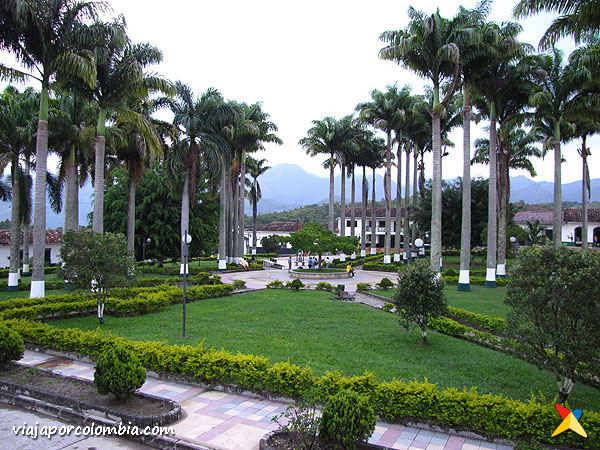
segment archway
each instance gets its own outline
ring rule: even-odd
[[[582,228],[583,227],[579,226],[575,228],[574,233],[574,239],[575,245],[580,246],[581,246],[582,238]]]
[[[593,232],[592,245],[596,247],[600,247],[600,227],[597,227],[593,229]]]

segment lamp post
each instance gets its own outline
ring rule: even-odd
[[[424,245],[424,241],[420,238],[417,238],[414,243],[414,244],[417,249],[417,255],[419,256],[421,253],[422,249]]]
[[[183,256],[184,269],[183,278],[183,320],[182,333],[183,337],[186,337],[186,298],[187,276],[187,263],[189,251],[189,245],[192,241],[192,237],[188,234],[187,229],[182,237],[183,249]]]
[[[142,263],[143,273],[143,278],[145,275],[145,255],[146,247],[149,243],[150,245],[151,240],[152,239],[148,238],[143,241],[143,259]]]
[[[510,237],[510,241],[513,245],[514,253],[516,258],[518,252],[519,246],[518,240],[515,236],[511,236],[513,237]]]

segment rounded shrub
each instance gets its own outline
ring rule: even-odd
[[[381,279],[381,280],[378,284],[377,282],[377,286],[383,289],[387,289],[391,288],[395,286],[394,284],[389,278],[385,277]]]
[[[25,349],[23,340],[20,334],[4,325],[0,325],[0,369],[4,368],[10,361],[18,360],[22,358]]]
[[[305,287],[305,284],[299,279],[295,279],[291,281],[289,281],[286,283],[286,287],[293,290],[298,290]]]
[[[120,345],[116,345],[107,349],[100,357],[95,367],[94,379],[94,383],[97,387],[99,393],[105,395],[111,393],[115,395],[118,399],[125,399],[144,384],[146,377],[146,371],[135,354],[126,348]]]
[[[376,416],[368,398],[350,390],[341,390],[336,394],[329,398],[323,410],[319,432],[319,436],[322,441],[338,448],[352,450],[356,448],[357,442],[362,442],[367,441],[375,429],[376,421]]]

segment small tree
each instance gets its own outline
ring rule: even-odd
[[[146,377],[146,371],[135,354],[131,351],[121,345],[118,344],[114,346],[106,349],[101,355],[95,367],[94,378],[94,382],[99,393],[105,395],[111,393],[115,395],[118,399],[126,399],[144,384]]]
[[[446,299],[443,291],[444,287],[444,283],[437,273],[431,270],[427,264],[421,261],[400,272],[398,278],[398,289],[393,298],[393,302],[399,315],[401,316],[405,323],[407,328],[409,323],[413,322],[421,329],[423,342],[427,344],[427,328],[432,319],[441,315],[446,311],[447,305]]]
[[[60,252],[60,258],[63,263],[61,270],[64,279],[78,287],[85,288],[92,286],[97,296],[99,323],[103,324],[104,303],[110,288],[124,284],[128,281],[128,277],[134,274],[135,261],[127,249],[127,244],[125,236],[119,233],[106,233],[102,234],[91,231],[69,231],[63,235],[63,245]]]
[[[282,243],[282,238],[279,236],[274,234],[272,235],[266,236],[261,239],[261,243],[264,253],[277,253],[281,247]]]
[[[552,246],[536,246],[520,249],[516,265],[513,268],[507,296],[505,301],[512,309],[508,319],[509,330],[521,340],[523,349],[531,362],[542,368],[551,370],[554,374],[558,387],[560,404],[564,402],[573,389],[577,366],[582,363],[590,364],[596,360],[600,346],[600,284],[597,277],[600,272],[600,256],[591,252],[572,250],[565,247],[556,248]]]
[[[340,251],[347,253],[351,253],[356,250],[360,239],[356,237],[340,237],[331,231],[314,222],[308,222],[302,229],[290,234],[288,241],[294,250],[305,250],[318,255],[319,265],[319,271],[321,268],[321,263],[323,252],[330,252],[334,253]]]
[[[23,340],[20,334],[4,325],[0,325],[0,371],[11,361],[18,360],[22,358],[25,349]]]

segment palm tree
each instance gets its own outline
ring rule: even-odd
[[[231,108],[226,105],[222,96],[215,88],[210,88],[197,99],[195,99],[190,87],[178,81],[175,86],[177,95],[171,105],[174,116],[173,123],[179,127],[182,138],[174,144],[176,159],[176,172],[183,172],[182,204],[181,215],[181,232],[182,238],[189,229],[189,208],[190,200],[195,200],[196,186],[201,156],[205,165],[211,168],[210,173],[216,176],[226,174],[226,163],[229,157],[230,148],[218,134],[222,129],[230,129],[225,125],[219,126],[214,124],[218,117],[233,114]],[[222,209],[226,207],[226,198],[221,197],[221,220],[226,220]],[[225,256],[225,252],[219,251],[219,269]],[[182,261],[180,271],[181,276],[187,270]],[[224,243],[227,237],[220,234],[219,243]],[[225,186],[221,186],[221,194],[225,194]],[[230,124],[232,120],[227,120],[225,124]],[[183,243],[181,251],[183,255]]]
[[[395,128],[402,113],[402,110],[406,108],[410,95],[410,88],[405,86],[399,93],[396,85],[391,86],[387,86],[387,92],[382,92],[376,89],[371,92],[372,101],[358,104],[356,109],[360,114],[361,121],[365,122],[382,131],[386,134],[386,146],[384,152],[385,165],[386,169],[384,179],[385,203],[386,207],[385,226],[384,257],[384,264],[391,264],[391,183],[392,149],[393,144],[392,137],[392,132]]]
[[[531,95],[530,101],[535,110],[532,116],[532,123],[536,132],[544,138],[544,150],[554,149],[554,192],[553,215],[553,243],[558,248],[562,243],[562,201],[561,168],[562,159],[561,144],[573,129],[572,120],[586,115],[587,106],[585,95],[582,89],[584,84],[590,77],[589,71],[583,70],[574,63],[563,65],[563,53],[555,48],[552,54],[539,57],[540,68],[533,73],[538,84]]]
[[[31,214],[27,207],[22,208],[22,202],[26,200],[30,193],[28,189],[28,179],[20,164],[22,159],[28,159],[33,150],[36,110],[39,103],[39,95],[29,88],[22,93],[18,92],[16,88],[9,86],[4,91],[0,97],[0,172],[3,172],[10,164],[11,170],[11,189],[12,197],[10,234],[10,261],[8,283],[8,291],[14,291],[18,290],[20,259],[19,251],[21,242],[20,227],[24,214]]]
[[[97,2],[83,2],[75,0],[16,0],[9,2],[3,2],[0,19],[10,26],[9,30],[4,29],[0,36],[2,47],[12,52],[20,63],[31,72],[27,74],[1,66],[1,78],[16,79],[27,77],[41,81],[41,90],[36,148],[36,170],[34,218],[33,267],[30,296],[33,298],[45,296],[44,280],[45,222],[45,182],[48,141],[48,101],[51,82],[57,74],[62,79],[70,77],[81,79],[90,86],[94,86],[96,79],[96,72],[91,53],[83,49],[79,44],[85,42],[90,32],[90,28],[84,25],[84,20],[95,17],[104,4]]]
[[[575,39],[575,43],[578,44],[587,37],[591,35],[597,37],[600,29],[600,0],[522,0],[514,7],[513,16],[518,19],[544,11],[561,14],[552,23],[545,33],[540,42],[540,47],[545,50],[552,48],[559,38],[569,35]]]
[[[248,157],[246,162],[249,176],[252,178],[250,190],[250,202],[253,208],[252,243],[252,255],[254,259],[256,253],[257,243],[256,231],[257,225],[256,223],[257,219],[257,204],[262,195],[260,185],[258,182],[258,177],[266,172],[271,167],[264,165],[267,160],[263,159],[257,160],[251,157]]]
[[[460,67],[460,54],[458,46],[451,40],[453,31],[448,20],[440,16],[439,11],[429,16],[411,7],[408,9],[409,23],[405,30],[384,32],[379,38],[388,45],[380,50],[380,58],[395,61],[414,71],[421,76],[429,78],[433,82],[432,134],[433,146],[433,185],[431,235],[431,257],[430,264],[432,270],[439,271],[442,245],[441,238],[441,118],[444,109],[453,96],[459,79]],[[444,97],[440,102],[440,93],[441,85],[446,80],[450,81]]]

